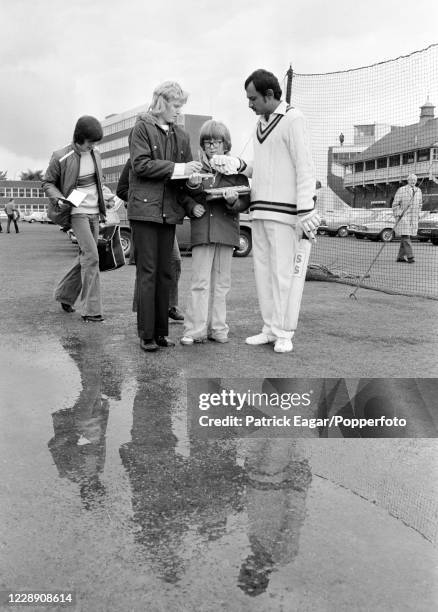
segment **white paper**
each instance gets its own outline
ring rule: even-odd
[[[87,194],[76,189],[73,189],[67,199],[73,206],[78,207],[82,203],[85,198]]]

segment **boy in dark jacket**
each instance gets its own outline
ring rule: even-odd
[[[175,180],[185,178],[201,169],[201,163],[192,161],[189,136],[175,123],[188,96],[176,82],[165,82],[155,90],[149,112],[139,116],[135,125],[129,136],[131,167],[129,177],[128,216],[132,229],[137,275],[137,325],[141,348],[146,351],[154,351],[159,347],[175,346],[167,337],[168,329],[169,292],[172,280],[171,257],[175,234],[175,224],[181,224],[190,198],[187,194],[184,180]]]
[[[192,274],[191,296],[186,315],[185,332],[180,342],[184,345],[191,345],[195,342],[204,342],[207,338],[222,343],[228,342],[228,334],[229,328],[226,322],[226,297],[230,289],[231,281],[231,265],[234,248],[239,246],[239,212],[247,209],[250,205],[248,180],[243,174],[227,175],[213,173],[213,179],[202,180],[201,176],[195,175],[187,181],[195,201],[188,205],[191,218]],[[231,150],[231,140],[228,128],[222,123],[210,120],[201,127],[200,144],[203,151],[204,171],[212,173],[209,161],[214,154],[223,155]],[[247,193],[242,194],[236,187],[244,188]],[[215,193],[208,193],[211,188]]]

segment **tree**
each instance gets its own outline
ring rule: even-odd
[[[7,171],[1,171],[0,169],[0,180],[7,180]]]
[[[33,171],[29,169],[27,171],[23,171],[20,176],[21,180],[27,180],[42,181],[43,179],[43,171],[41,170],[37,170]]]

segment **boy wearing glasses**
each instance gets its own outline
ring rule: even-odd
[[[210,120],[203,124],[200,133],[200,141],[203,170],[211,175],[203,180],[202,174],[196,174],[189,179],[188,186],[191,190],[193,200],[188,205],[191,219],[192,267],[192,282],[190,299],[186,315],[185,332],[180,342],[184,345],[204,342],[208,339],[221,343],[227,343],[229,327],[226,322],[226,297],[230,289],[231,279],[231,265],[234,248],[239,246],[239,212],[246,210],[250,206],[248,179],[243,174],[226,176],[213,171],[209,162],[213,155],[227,155],[231,148],[231,138],[228,128],[221,122]],[[247,194],[239,194],[236,186],[247,187]],[[207,193],[211,190],[217,193]]]

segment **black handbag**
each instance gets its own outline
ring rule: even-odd
[[[99,265],[100,271],[104,271],[113,270],[125,265],[125,258],[122,246],[120,234],[120,227],[117,225],[111,225],[104,227],[100,234],[98,243]]]

